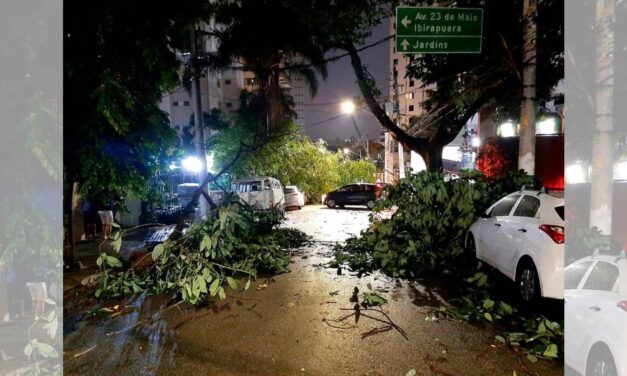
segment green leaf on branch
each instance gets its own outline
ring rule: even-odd
[[[156,261],[158,261],[165,249],[165,245],[163,243],[155,246],[153,250],[151,255],[153,260]]]

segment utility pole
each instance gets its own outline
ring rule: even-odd
[[[530,175],[535,175],[535,128],[536,118],[535,114],[536,110],[536,56],[537,52],[536,39],[536,35],[537,27],[535,18],[537,11],[537,0],[524,0],[523,7],[523,84],[520,123],[519,151],[518,168],[525,171]]]
[[[199,182],[197,183],[202,184],[207,174],[207,162],[204,129],[204,122],[202,108],[200,80],[201,74],[201,70],[199,64],[198,48],[195,29],[195,26],[193,26],[190,33],[192,50],[191,59],[192,77],[193,81],[192,88],[192,93],[194,108],[195,132],[195,142],[196,154],[201,163],[201,168],[198,174]],[[207,219],[210,205],[202,193],[199,198],[199,208],[198,219]],[[200,187],[203,191],[207,192],[207,186]]]
[[[613,19],[615,15],[615,0],[597,0],[596,11],[596,89],[596,115],[595,130],[593,138],[592,161],[591,194],[589,221],[590,227],[597,227],[604,235],[610,235],[612,227],[613,183],[613,151],[614,147],[613,132],[613,119],[614,61],[613,57],[614,43]]]
[[[394,95],[393,98],[393,113],[394,111],[396,125],[400,128],[400,105],[398,83],[398,73],[394,67],[393,74]],[[396,141],[398,144],[399,180],[405,178],[405,173],[404,150],[403,146],[400,142]]]

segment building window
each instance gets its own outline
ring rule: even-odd
[[[398,59],[394,59],[393,62],[394,65],[398,65]]]
[[[171,104],[175,107],[178,107],[179,106],[179,102],[178,101],[175,101]]]
[[[414,87],[415,83],[413,80],[410,80],[409,82],[409,86],[412,87]]]
[[[414,110],[414,105],[409,105],[409,112],[413,112]]]
[[[225,85],[230,85],[231,84],[231,80],[230,79],[226,79],[225,81]]]
[[[415,94],[414,92],[410,92],[408,95],[409,100],[410,99],[414,99],[415,98]]]
[[[397,48],[393,47],[393,53],[396,53],[396,49]]]
[[[232,103],[228,102],[226,104],[226,108],[232,108]]]
[[[183,104],[183,106],[190,106],[190,101],[184,101]]]

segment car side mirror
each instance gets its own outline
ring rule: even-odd
[[[480,217],[485,219],[486,218],[490,218],[491,216],[489,212],[485,211],[483,212],[481,212]]]

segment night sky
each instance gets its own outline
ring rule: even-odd
[[[321,138],[331,141],[338,137],[343,139],[357,136],[349,116],[344,115],[332,120],[328,120],[341,114],[340,103],[346,99],[352,99],[360,96],[354,72],[351,66],[349,57],[345,57],[338,61],[328,65],[328,76],[325,82],[321,80],[317,96],[306,107],[306,119],[305,132],[310,138],[315,140]],[[388,95],[388,88],[389,44],[392,40],[360,52],[363,63],[367,65],[370,72],[375,78],[383,96]],[[356,111],[354,116],[362,134],[371,138],[377,138],[382,128],[371,113],[366,109]],[[375,42],[389,35],[389,22],[386,21],[374,30],[366,45]]]

